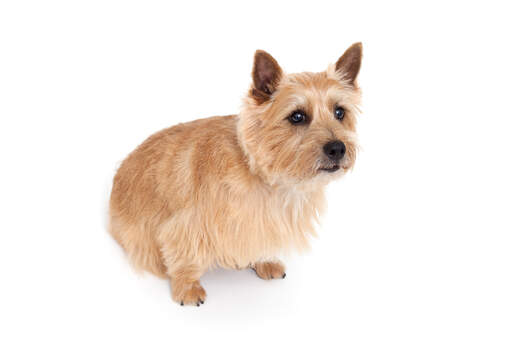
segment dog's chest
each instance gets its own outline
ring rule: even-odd
[[[232,247],[223,249],[231,256],[235,256],[240,267],[259,259],[270,258],[291,251],[302,251],[309,248],[308,238],[315,235],[314,226],[323,205],[323,192],[319,191],[306,192],[278,189],[274,191],[252,191],[241,194],[238,198],[232,198],[229,211],[226,217],[226,240]]]

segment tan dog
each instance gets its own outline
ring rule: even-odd
[[[308,249],[308,237],[315,234],[314,223],[324,204],[324,187],[330,181],[341,176],[354,165],[357,150],[355,129],[360,93],[356,80],[361,65],[362,45],[358,43],[351,46],[338,61],[324,72],[314,73],[285,74],[273,57],[263,51],[256,51],[252,75],[252,85],[239,116],[213,117],[177,125],[159,132],[150,137],[124,160],[115,177],[110,202],[110,230],[136,267],[170,279],[173,299],[178,303],[200,305],[207,295],[198,280],[205,271],[216,266],[236,269],[253,268],[262,279],[285,278],[285,268],[276,258],[287,251]]]

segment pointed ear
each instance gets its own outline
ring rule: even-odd
[[[270,99],[271,95],[276,89],[283,74],[281,69],[276,60],[268,53],[262,50],[257,50],[254,57],[254,63],[252,73],[253,82],[251,92],[251,96],[260,104]]]
[[[335,67],[336,71],[344,77],[344,79],[348,80],[350,84],[354,85],[358,74],[360,69],[362,57],[362,43],[358,42],[349,47],[341,57],[337,60]]]

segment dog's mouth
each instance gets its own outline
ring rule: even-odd
[[[337,164],[335,164],[329,167],[323,167],[318,170],[323,171],[331,173],[338,171],[340,168],[341,167]]]

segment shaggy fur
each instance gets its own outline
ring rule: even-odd
[[[274,59],[264,51],[256,51],[252,76],[253,82],[239,116],[213,117],[177,125],[159,132],[150,137],[126,158],[115,176],[110,203],[110,232],[123,248],[136,268],[170,279],[173,299],[182,304],[201,304],[207,295],[199,282],[201,275],[210,268],[219,267],[236,269],[253,268],[262,279],[285,278],[284,267],[276,258],[283,253],[308,249],[308,237],[315,235],[314,224],[324,205],[324,186],[330,181],[341,176],[354,165],[357,149],[355,129],[360,93],[356,80],[361,61],[361,43],[351,46],[338,61],[324,72],[314,73],[284,74]],[[331,140],[342,140],[346,146],[346,153],[338,164],[324,155],[323,146]],[[290,114],[299,109],[307,114],[306,124],[294,125],[289,121]],[[346,110],[343,120],[337,120],[332,112],[337,104]],[[335,166],[341,167],[335,173],[321,170]]]

